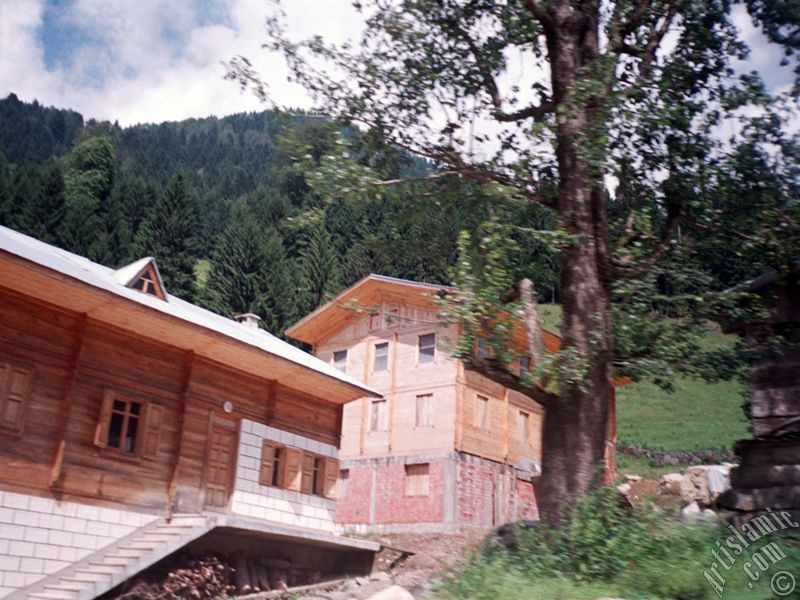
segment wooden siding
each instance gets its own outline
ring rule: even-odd
[[[329,401],[274,383],[266,372],[262,378],[164,343],[134,334],[0,287],[0,362],[33,371],[22,433],[0,429],[0,453],[3,463],[0,485],[4,489],[51,497],[127,507],[151,512],[194,511],[203,508],[208,458],[208,436],[213,420],[225,419],[237,424],[243,417],[338,446],[341,407]],[[158,444],[137,455],[95,445],[103,398],[108,390],[135,402],[160,407],[160,435],[148,437],[148,445]],[[227,400],[234,405],[230,415],[222,408]],[[219,497],[210,502],[219,506]]]

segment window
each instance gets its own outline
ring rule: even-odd
[[[421,364],[434,362],[436,345],[436,334],[434,333],[420,335],[418,339],[418,362]]]
[[[401,321],[401,313],[399,305],[388,305],[386,312],[386,328],[394,328],[399,326]]]
[[[527,373],[530,367],[530,357],[526,355],[522,355],[519,359],[519,376],[524,377]]]
[[[431,414],[433,397],[432,394],[416,395],[416,427],[420,428],[432,426]]]
[[[529,440],[529,429],[530,417],[529,413],[519,410],[519,440],[527,444]]]
[[[405,465],[404,494],[407,496],[427,496],[429,493],[429,463],[422,464]]]
[[[379,431],[386,431],[387,427],[387,401],[384,399],[373,399],[371,402],[370,427],[370,431],[376,432]]]
[[[381,372],[388,371],[388,351],[389,345],[387,341],[382,343],[379,343],[374,346],[374,359],[373,372]]]
[[[112,404],[112,410],[106,443],[107,447],[116,448],[129,453],[133,453],[136,448],[137,434],[139,427],[139,419],[141,415],[141,404],[137,402],[121,400],[114,400]]]
[[[381,321],[382,316],[380,308],[375,308],[369,315],[369,331],[372,332],[377,331],[381,329]]]
[[[164,298],[164,294],[160,285],[155,269],[151,263],[132,283],[128,286],[146,294],[155,296],[163,300]]]
[[[349,469],[344,469],[340,471],[339,481],[339,487],[337,497],[341,499],[346,497],[348,488],[349,478]]]
[[[161,425],[163,418],[164,408],[156,404],[128,399],[110,390],[106,390],[101,405],[101,411],[95,433],[95,443],[98,447],[133,456],[155,459],[159,450]]]
[[[265,439],[262,445],[261,466],[259,477],[259,485],[274,487],[330,498],[335,498],[339,471],[339,461],[335,459],[317,455],[297,449],[285,447]]]
[[[0,363],[0,430],[9,430],[17,434],[22,433],[24,422],[25,413],[31,391],[31,371],[9,363]]]
[[[488,357],[488,342],[486,338],[481,336],[476,339],[476,357],[480,359],[484,359]]]
[[[475,426],[482,429],[489,429],[489,398],[478,395],[476,396],[475,417]]]
[[[333,352],[333,364],[335,368],[344,373],[346,373],[347,367],[347,350],[341,350]]]

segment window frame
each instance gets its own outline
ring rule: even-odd
[[[119,393],[112,389],[106,389],[101,400],[100,411],[95,430],[94,445],[106,456],[137,463],[143,459],[154,460],[158,458],[165,411],[164,407],[155,403]],[[137,416],[137,428],[132,450],[128,451],[118,446],[110,446],[111,424],[114,414],[120,414],[114,408],[114,402],[123,402],[127,405],[137,404],[141,407]],[[120,440],[126,439],[128,418],[123,421]]]
[[[380,433],[388,431],[388,400],[385,398],[370,398],[369,417],[369,433]],[[381,412],[376,411],[376,406],[381,406]]]
[[[414,463],[404,465],[404,472],[403,493],[405,497],[417,497],[421,498],[430,496],[430,463]]]
[[[526,444],[530,444],[530,435],[531,413],[528,411],[522,409],[518,409],[518,433],[520,441]]]
[[[418,335],[417,354],[417,365],[436,364],[437,348],[437,337],[436,332],[430,332],[428,333]],[[423,346],[423,338],[427,338],[431,336],[433,339],[431,344]],[[424,352],[429,349],[431,350],[431,355]],[[423,356],[430,357],[423,361]]]
[[[340,464],[338,459],[288,446],[266,438],[262,442],[258,483],[261,486],[334,500],[337,498]],[[286,477],[290,459],[297,463],[291,481]],[[268,450],[272,455],[267,455]]]
[[[474,426],[479,429],[486,431],[490,430],[490,397],[475,393],[475,399]]]
[[[34,370],[32,366],[9,362],[0,362],[0,434],[19,437],[23,435],[27,418],[27,414],[33,391]],[[15,375],[22,376],[22,391],[17,391],[12,390]],[[12,403],[17,405],[16,417],[13,421],[9,419],[8,413]]]
[[[415,429],[429,429],[434,427],[432,416],[433,412],[433,393],[426,393],[424,394],[417,394],[415,398]],[[420,410],[422,401],[426,402],[425,423],[422,423],[423,419],[421,419],[423,411]]]
[[[332,366],[341,372],[347,374],[348,353],[348,349],[343,349],[341,350],[334,350],[332,353],[332,359],[331,357]],[[339,367],[337,359],[337,354],[341,354],[344,353],[343,362],[343,366]]]
[[[373,350],[372,373],[386,373],[390,371],[389,348],[389,341],[380,341],[382,342],[377,342],[372,345]],[[377,369],[378,353],[378,347],[385,348],[385,356],[381,356],[381,358],[385,359],[385,368],[379,370]]]

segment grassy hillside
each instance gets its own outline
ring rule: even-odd
[[[674,393],[665,391],[649,381],[638,382],[619,388],[617,394],[617,416],[619,441],[625,446],[639,446],[658,451],[693,451],[731,449],[734,441],[748,436],[748,424],[741,407],[744,396],[743,386],[738,382],[731,381],[712,384],[688,378],[676,377],[674,381]],[[561,319],[561,307],[557,305],[541,305],[541,312],[544,327],[558,332]],[[709,335],[709,346],[730,344],[730,337],[719,334]]]

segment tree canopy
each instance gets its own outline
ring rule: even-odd
[[[528,316],[528,331],[536,331],[536,309],[508,292],[519,270],[518,237],[530,236],[560,256],[559,292],[563,310],[563,349],[536,377],[520,381],[508,374],[505,335],[493,331],[494,357],[478,358],[463,344],[462,356],[476,370],[526,391],[546,408],[543,444],[542,513],[557,524],[566,507],[600,483],[613,373],[660,372],[666,381],[672,369],[698,370],[706,361],[685,359],[700,352],[693,333],[730,298],[721,292],[736,278],[767,268],[787,269],[798,252],[798,145],[787,124],[794,117],[797,86],[782,95],[770,95],[758,73],[740,73],[735,64],[749,52],[734,18],[750,18],[770,41],[783,46],[789,63],[797,46],[800,12],[780,2],[712,0],[510,0],[506,2],[439,0],[375,0],[354,3],[364,13],[365,31],[359,41],[336,46],[317,36],[303,41],[289,37],[279,9],[268,18],[268,48],[283,53],[294,78],[310,91],[321,114],[373,131],[391,145],[431,160],[436,170],[419,178],[388,180],[341,153],[339,162],[321,165],[328,180],[367,196],[388,186],[409,189],[426,198],[464,202],[479,196],[487,203],[486,219],[476,235],[464,236],[456,282],[473,301],[461,301],[452,309],[469,337],[482,335],[499,311]],[[232,60],[230,75],[269,99],[269,89],[243,58]]]

